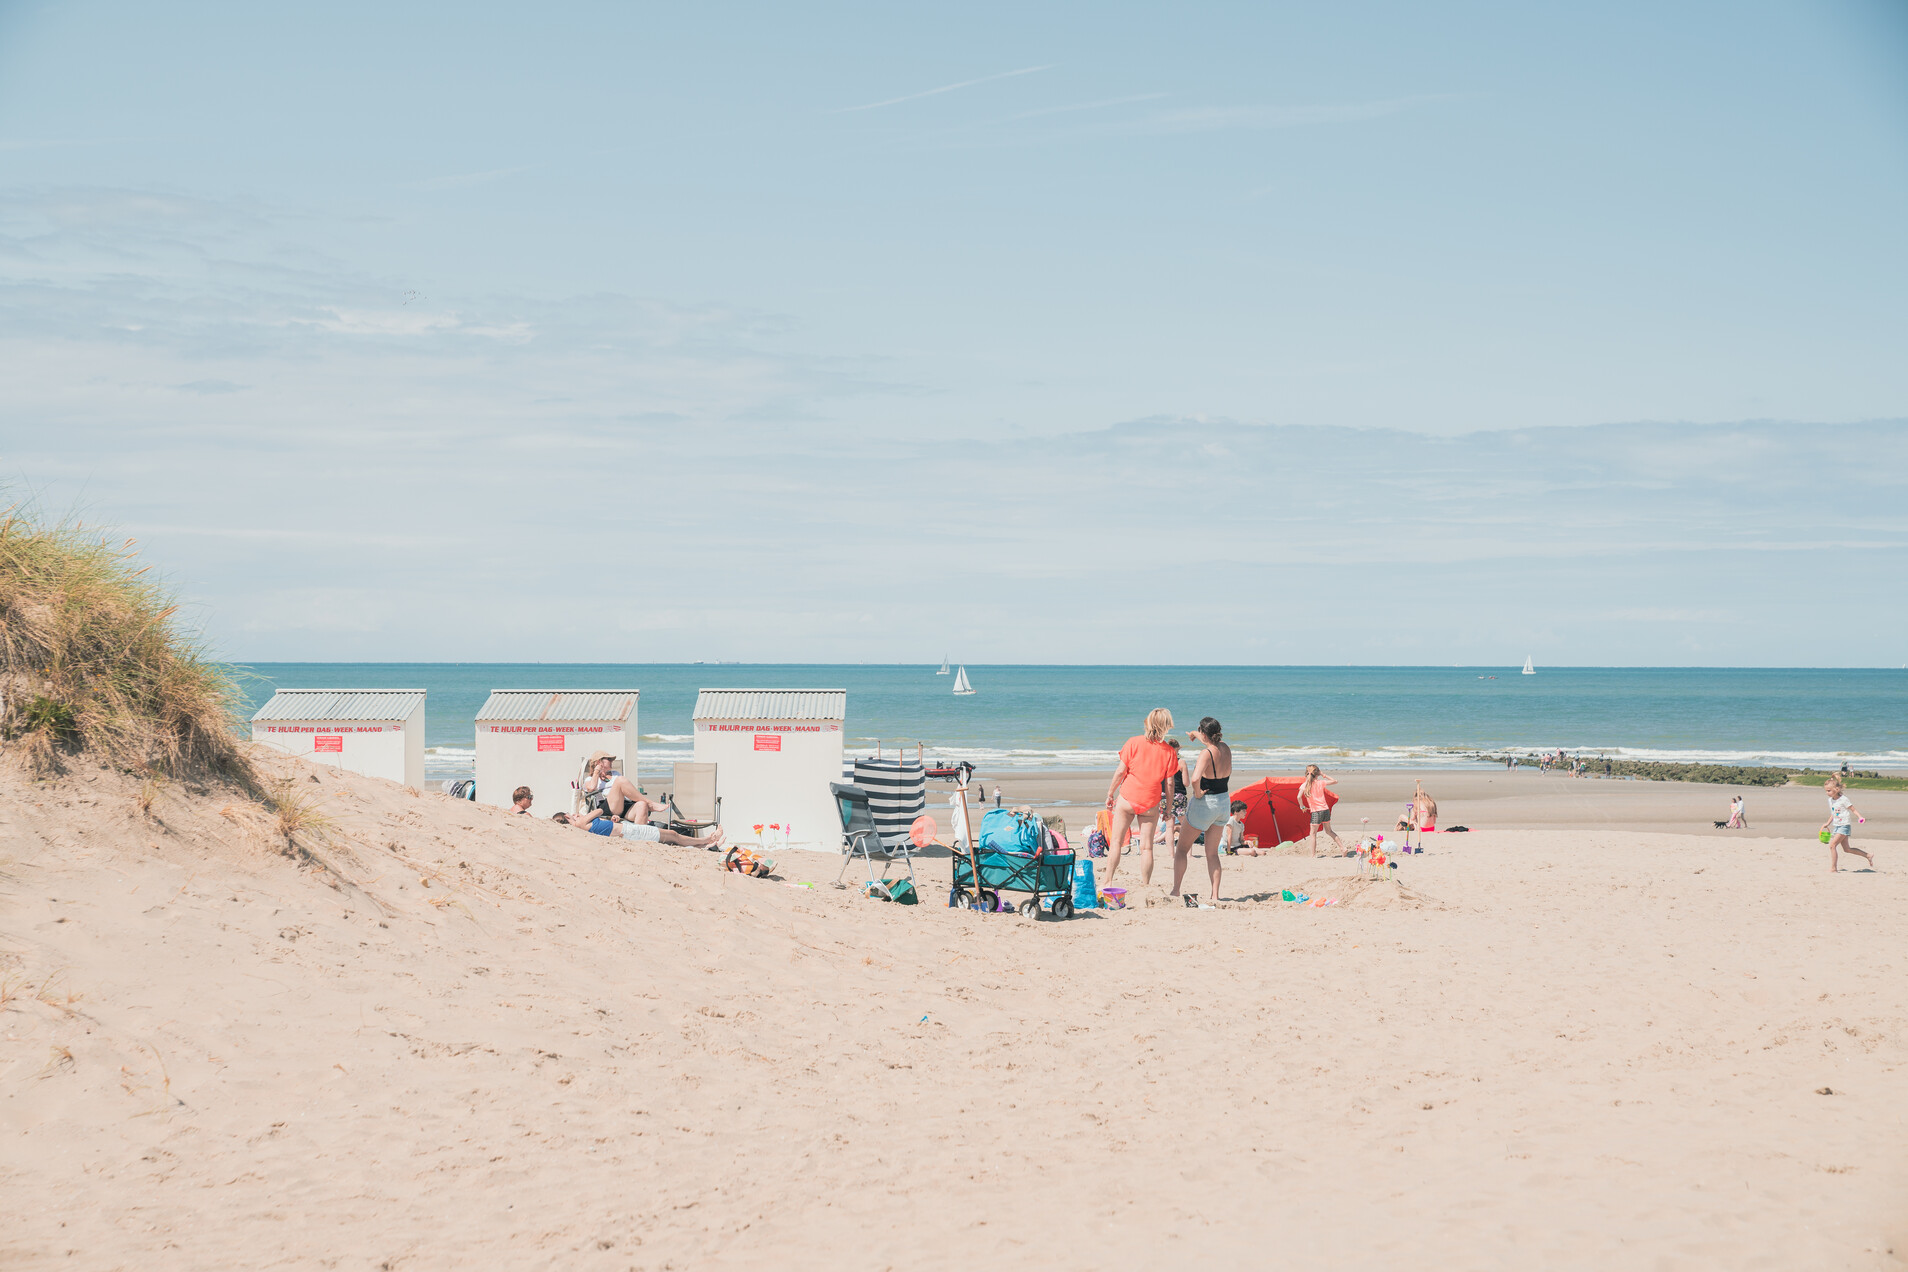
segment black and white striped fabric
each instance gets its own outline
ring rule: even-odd
[[[849,759],[844,762],[843,779],[869,791],[872,814],[884,846],[893,847],[908,841],[910,824],[926,809],[926,776],[923,764],[896,760]]]

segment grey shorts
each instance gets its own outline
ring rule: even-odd
[[[1328,824],[1331,818],[1331,811],[1327,809],[1310,811],[1310,824],[1315,825]]]
[[[1230,795],[1226,793],[1214,793],[1189,796],[1185,816],[1186,823],[1196,830],[1203,830],[1217,823],[1224,823],[1230,816]]]
[[[660,842],[661,828],[655,826],[625,821],[619,827],[620,835],[627,840],[643,842]]]

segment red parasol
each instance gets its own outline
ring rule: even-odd
[[[1303,777],[1268,777],[1232,793],[1231,799],[1246,802],[1247,809],[1243,816],[1246,834],[1257,838],[1262,848],[1305,839],[1311,834],[1309,813],[1298,806],[1297,797]],[[1338,803],[1338,798],[1328,787],[1324,793],[1328,808]]]

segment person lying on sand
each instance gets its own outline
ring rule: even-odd
[[[611,821],[629,821],[645,824],[666,806],[645,796],[626,776],[612,771],[613,757],[606,752],[598,752],[590,759],[590,771],[583,784],[583,791],[592,807],[600,805],[606,810]]]
[[[723,841],[723,829],[718,826],[702,837],[687,836],[665,828],[627,820],[618,823],[607,817],[601,817],[591,820],[582,815],[572,817],[562,812],[552,816],[553,821],[595,834],[606,836],[618,834],[626,840],[641,842],[659,842],[667,845],[703,848],[714,851]]]

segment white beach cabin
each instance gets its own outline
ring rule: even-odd
[[[840,818],[828,784],[842,780],[846,690],[701,689],[693,713],[694,761],[717,764],[716,779],[722,798],[722,821],[729,843],[749,845],[757,841],[754,825],[765,826],[761,841],[769,846],[838,851],[842,841]],[[765,829],[773,823],[785,828],[779,833]]]
[[[594,751],[605,750],[620,758],[620,769],[635,780],[638,739],[637,718],[639,690],[494,690],[475,717],[475,765],[478,801],[500,807],[510,807],[512,793],[519,785],[532,788],[534,813],[544,817],[572,810],[572,782],[579,779],[582,762]]]
[[[278,750],[336,768],[423,789],[424,771],[426,690],[343,689],[294,689],[280,690],[252,716],[253,740]]]

